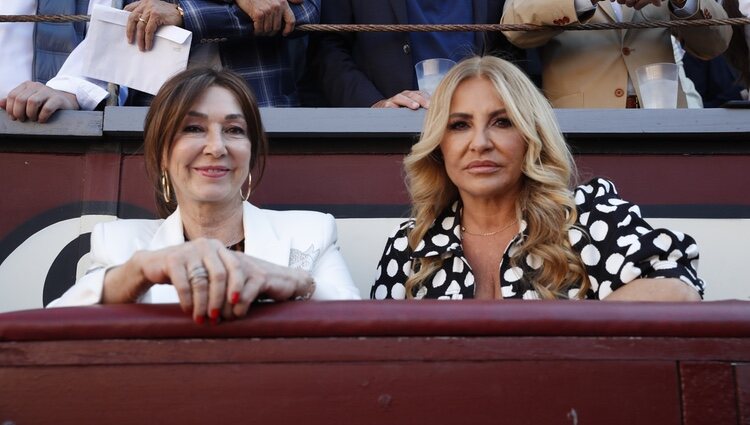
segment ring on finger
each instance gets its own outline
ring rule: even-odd
[[[144,17],[139,17],[138,20],[139,22],[146,23],[148,22],[148,20],[143,18]]]
[[[191,286],[192,286],[201,281],[207,280],[208,274],[207,269],[202,265],[191,268],[188,274],[188,280]]]

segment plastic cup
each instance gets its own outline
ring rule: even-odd
[[[678,65],[671,63],[656,63],[639,67],[636,72],[640,94],[640,103],[643,108],[656,109],[673,109],[677,108],[678,89]]]
[[[419,62],[415,65],[416,74],[419,90],[427,93],[432,96],[436,88],[442,79],[447,73],[456,63],[450,59],[440,58],[435,58],[431,59],[427,59]]]

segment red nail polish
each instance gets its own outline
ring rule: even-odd
[[[215,309],[217,308],[210,310],[210,317],[212,320],[217,319],[218,319],[219,315],[219,309]]]
[[[203,316],[198,316],[195,318],[195,322],[200,325],[203,325],[205,321],[205,317]]]
[[[239,292],[233,292],[231,296],[231,304],[236,304],[238,303],[240,299],[240,295]]]

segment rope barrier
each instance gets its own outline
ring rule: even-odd
[[[0,23],[7,22],[49,22],[56,23],[79,22],[87,22],[91,19],[89,15],[0,15]]]
[[[551,30],[578,31],[621,29],[677,28],[729,25],[743,25],[750,24],[750,18],[731,18],[727,19],[710,19],[688,20],[632,22],[575,24],[565,26],[526,24],[404,24],[396,25],[372,24],[312,24],[300,25],[296,29],[300,31],[311,32],[461,32],[488,31],[492,32],[501,31],[547,31]]]
[[[295,30],[305,32],[473,32],[488,31],[492,32],[503,31],[547,31],[551,30],[578,31],[621,29],[678,28],[729,25],[750,25],[750,18],[729,18],[727,19],[705,19],[633,22],[601,23],[574,24],[562,26],[552,25],[518,24],[384,24],[308,24],[297,26]],[[89,21],[89,15],[0,15],[0,22],[53,22],[57,23],[70,22],[84,22]]]

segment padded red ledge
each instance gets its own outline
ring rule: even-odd
[[[660,337],[730,337],[742,338],[750,336],[750,304],[742,301],[691,303],[609,303],[593,301],[459,301],[338,301],[334,302],[291,302],[253,306],[247,318],[217,325],[197,325],[175,305],[114,305],[20,311],[0,314],[0,341],[195,338],[295,337],[398,336],[627,336]]]

